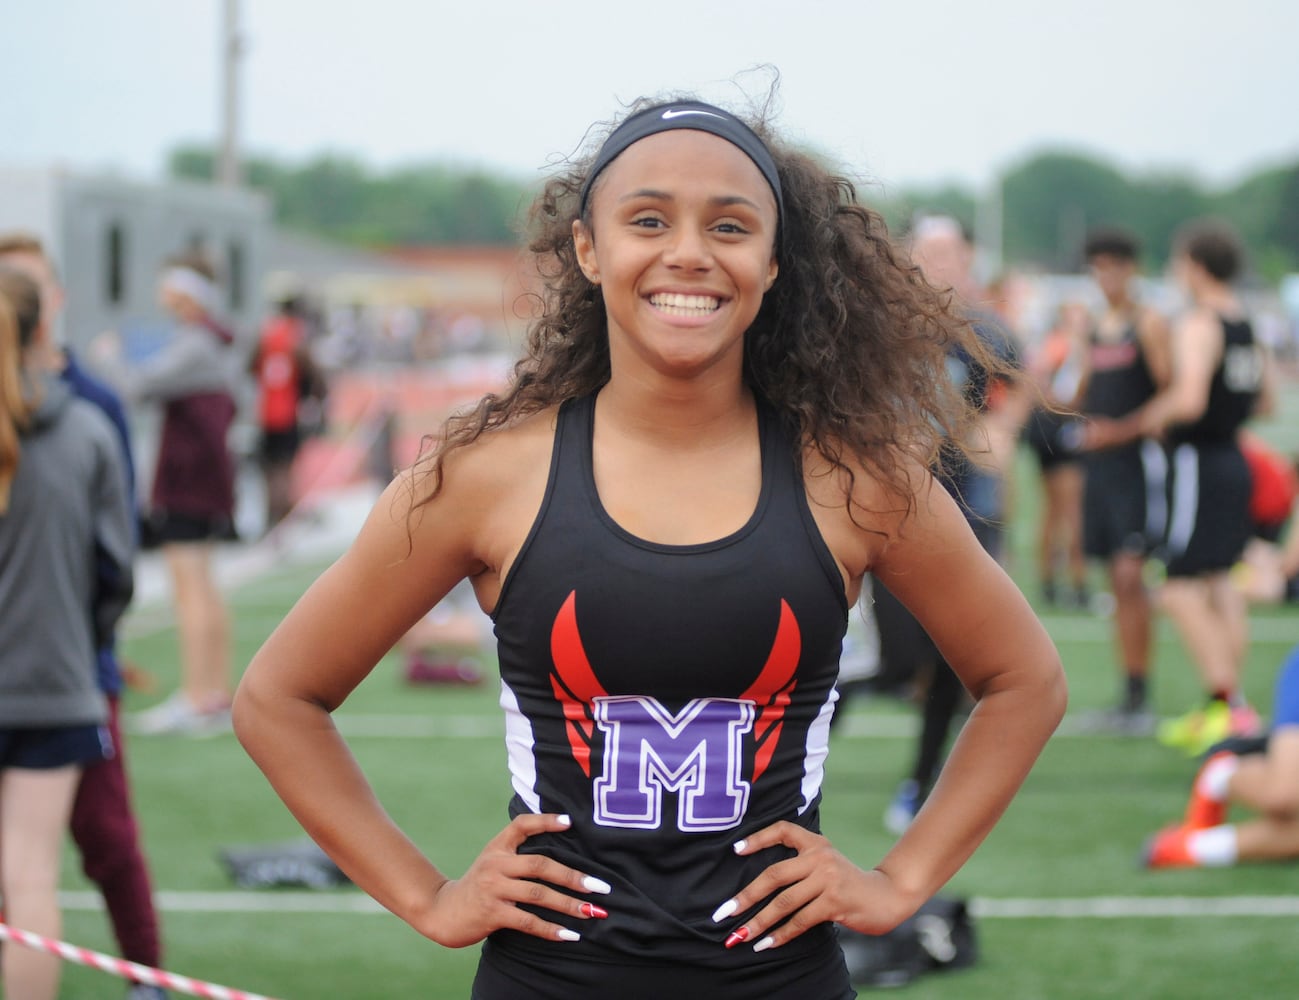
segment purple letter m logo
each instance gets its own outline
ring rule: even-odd
[[[655,699],[647,697],[599,697],[594,700],[594,718],[605,735],[603,773],[595,782],[595,823],[610,827],[656,829],[662,824],[662,797],[665,789],[678,793],[677,827],[683,832],[728,830],[739,824],[746,810],[751,785],[741,778],[743,736],[753,728],[754,710],[752,702],[720,699],[693,699],[677,716],[670,713]]]

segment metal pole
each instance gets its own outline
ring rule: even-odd
[[[218,185],[237,188],[241,182],[241,169],[238,153],[238,63],[241,53],[241,41],[238,30],[238,0],[222,0],[222,23],[220,61],[222,82],[221,93],[221,126],[216,178]]]
[[[987,279],[1001,272],[1004,265],[1004,213],[1002,180],[1000,174],[994,174],[989,187],[976,201],[975,236],[982,260],[983,278]]]

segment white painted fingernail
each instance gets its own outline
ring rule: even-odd
[[[769,949],[774,946],[774,937],[768,935],[756,943],[753,947],[754,952],[761,952]]]
[[[562,928],[557,931],[557,937],[561,940],[572,942],[576,942],[581,940],[581,934],[566,928]]]
[[[587,892],[602,894],[607,894],[611,893],[611,886],[607,882],[592,876],[584,876],[582,880],[582,885]]]
[[[746,841],[742,839],[733,843],[733,850],[738,854],[743,852],[746,846]]]
[[[712,915],[712,919],[714,923],[718,923],[734,914],[738,908],[738,902],[734,899],[730,899],[719,906]]]
[[[559,814],[556,818],[557,822],[564,826],[571,826],[571,817],[567,814]]]

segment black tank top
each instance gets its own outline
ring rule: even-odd
[[[1131,413],[1151,398],[1156,390],[1135,326],[1129,323],[1115,341],[1101,340],[1096,332],[1091,333],[1088,346],[1090,375],[1080,410],[1084,415],[1118,418]]]
[[[538,517],[503,587],[495,615],[512,786],[511,812],[569,813],[572,831],[530,839],[521,850],[541,852],[612,884],[612,895],[591,898],[609,910],[609,919],[581,922],[582,942],[551,944],[505,931],[492,936],[493,945],[610,962],[650,954],[699,965],[725,967],[768,958],[747,948],[725,949],[719,943],[748,913],[714,925],[710,914],[769,864],[789,854],[781,848],[742,858],[731,849],[736,840],[781,818],[815,830],[839,654],[849,611],[841,576],[809,510],[794,437],[769,407],[759,405],[762,482],[757,508],[743,527],[727,537],[697,545],[661,545],[633,537],[610,518],[597,495],[592,467],[594,396],[565,403],[559,413],[548,484]],[[790,957],[825,943],[828,925],[780,950]]]
[[[1211,380],[1208,401],[1204,413],[1195,422],[1170,427],[1169,444],[1191,443],[1200,444],[1233,442],[1240,427],[1248,420],[1254,409],[1262,385],[1264,358],[1261,350],[1255,341],[1251,324],[1246,320],[1229,320],[1219,317],[1223,333],[1223,353]]]

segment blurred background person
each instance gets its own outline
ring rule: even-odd
[[[979,412],[978,423],[968,429],[970,449],[983,460],[977,463],[956,448],[946,451],[937,478],[957,502],[983,548],[1000,561],[1004,553],[1007,478],[1012,467],[1016,444],[1030,403],[1022,380],[1010,376],[1020,366],[1015,340],[996,315],[983,307],[984,295],[974,275],[974,246],[962,223],[948,215],[919,216],[910,235],[910,258],[933,287],[949,289],[1000,370],[991,372],[962,349],[954,349],[946,359],[948,376]],[[897,835],[907,828],[927,797],[942,766],[953,721],[969,697],[952,669],[903,605],[872,580],[875,618],[880,638],[880,659],[891,673],[917,677],[922,719],[911,772],[899,785],[884,815],[885,828]]]
[[[1137,434],[1166,438],[1170,457],[1170,506],[1164,544],[1166,574],[1159,605],[1168,614],[1206,690],[1206,704],[1159,725],[1159,741],[1196,756],[1228,736],[1254,735],[1260,718],[1246,700],[1240,682],[1248,641],[1245,599],[1229,578],[1252,531],[1249,513],[1251,474],[1239,443],[1239,431],[1270,399],[1267,355],[1255,339],[1251,322],[1232,284],[1243,267],[1243,249],[1233,229],[1215,220],[1199,220],[1182,227],[1173,244],[1172,271],[1192,304],[1176,325],[1172,341],[1171,382],[1141,409],[1118,423],[1116,438]],[[1096,426],[1101,439],[1115,430],[1113,426]]]
[[[107,730],[112,742],[113,754],[86,765],[80,778],[69,825],[87,877],[99,887],[123,959],[151,967],[161,966],[159,923],[152,895],[151,881],[131,800],[120,721],[120,704],[123,680],[114,631],[106,635],[96,651],[97,680],[108,702]],[[133,525],[137,523],[134,464],[126,411],[114,391],[85,371],[66,344],[56,341],[54,332],[64,297],[55,268],[39,240],[27,233],[0,234],[0,267],[9,267],[26,275],[38,285],[45,335],[38,345],[44,349],[44,366],[70,388],[74,395],[96,406],[111,423],[121,450]],[[159,988],[135,983],[129,1000],[145,1000],[165,996]]]
[[[202,255],[188,252],[168,260],[159,281],[159,300],[174,323],[164,346],[150,357],[130,367],[124,363],[120,341],[108,334],[96,341],[96,360],[129,403],[157,402],[163,409],[162,427],[144,531],[145,545],[160,547],[170,577],[180,643],[181,677],[179,689],[160,704],[135,716],[131,723],[135,732],[203,735],[228,729],[232,686],[231,629],[227,608],[212,571],[213,544],[234,538],[235,462],[227,438],[236,410],[234,394],[238,379],[232,333],[219,321],[220,297],[214,270]]]
[[[1160,831],[1146,843],[1142,858],[1148,868],[1223,867],[1243,862],[1299,859],[1299,645],[1291,649],[1276,678],[1270,732],[1265,741],[1229,741],[1211,753],[1193,781],[1190,799],[1183,820]],[[1250,810],[1252,818],[1232,825],[1226,822],[1232,806]]]
[[[1242,429],[1238,440],[1251,473],[1250,517],[1252,532],[1241,558],[1232,574],[1234,582],[1249,603],[1274,604],[1299,600],[1299,532],[1294,529],[1295,513],[1299,508],[1299,459],[1284,454],[1251,431]]]
[[[298,296],[288,296],[279,303],[276,313],[264,323],[249,368],[257,383],[259,433],[258,456],[265,489],[266,511],[265,530],[270,531],[286,517],[294,505],[293,465],[302,441],[301,413],[308,400],[324,399],[324,379],[310,352],[307,323],[302,301]]]
[[[1070,300],[1061,304],[1054,322],[1028,360],[1026,368],[1041,396],[1026,421],[1022,437],[1036,459],[1041,485],[1041,507],[1037,545],[1038,576],[1042,599],[1047,607],[1088,608],[1087,567],[1082,545],[1082,498],[1084,479],[1079,452],[1080,432],[1076,411],[1081,372],[1081,356],[1091,329],[1091,317],[1084,302]],[[1062,585],[1057,576],[1063,571],[1066,582]]]
[[[115,752],[107,727],[107,704],[96,675],[95,651],[106,643],[131,596],[134,531],[120,447],[109,421],[50,371],[38,285],[29,277],[12,269],[0,269],[0,891],[7,923],[55,939],[62,933],[57,894],[63,840],[83,768]],[[58,993],[60,962],[56,956],[12,944],[0,951],[2,994],[15,1000],[52,1000]]]
[[[483,681],[482,659],[494,652],[490,619],[483,616],[475,601],[472,586],[463,580],[440,602],[419,620],[397,643],[404,660],[404,679],[411,685],[477,685]]]
[[[1247,421],[1270,410],[1272,395],[1267,351],[1255,338],[1252,323],[1233,285],[1244,265],[1244,250],[1235,231],[1222,222],[1203,220],[1186,225],[1173,243],[1173,273],[1191,298],[1193,309],[1179,322],[1174,340],[1173,378],[1168,390],[1150,404],[1145,415],[1146,428],[1166,429],[1171,453],[1172,500],[1167,540],[1168,576],[1161,593],[1161,606],[1171,618],[1186,650],[1198,670],[1208,699],[1206,705],[1161,726],[1160,741],[1195,755],[1228,736],[1251,736],[1259,730],[1260,719],[1245,697],[1241,682],[1248,644],[1248,619],[1244,597],[1231,582],[1229,572],[1241,557],[1253,529],[1249,509],[1253,482],[1238,436]]]
[[[1086,727],[1133,736],[1153,734],[1156,722],[1151,706],[1150,671],[1153,643],[1153,604],[1145,579],[1146,564],[1162,542],[1167,524],[1167,458],[1163,444],[1144,435],[1138,423],[1119,424],[1142,410],[1171,378],[1171,330],[1163,314],[1141,301],[1138,290],[1140,247],[1136,237],[1122,228],[1105,226],[1089,233],[1083,249],[1091,276],[1104,298],[1103,311],[1088,339],[1081,374],[1078,410],[1087,423],[1084,433],[1083,547],[1087,558],[1104,563],[1114,603],[1114,636],[1121,686],[1116,705],[1085,717]]]

